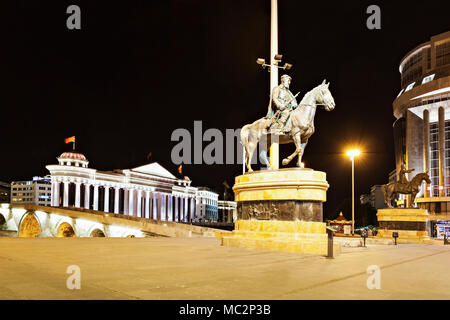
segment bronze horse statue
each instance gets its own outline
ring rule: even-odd
[[[422,181],[426,181],[427,184],[431,184],[431,181],[427,172],[424,173],[420,173],[414,176],[412,180],[406,184],[404,184],[397,182],[392,182],[381,186],[381,190],[383,194],[385,203],[388,207],[393,208],[392,203],[392,199],[398,197],[398,194],[407,194],[411,195],[410,208],[415,200],[416,196],[419,191],[419,187],[422,183]]]
[[[309,139],[315,130],[314,125],[314,119],[317,105],[323,105],[326,111],[332,111],[335,107],[334,99],[329,90],[329,83],[324,82],[305,94],[298,107],[291,112],[289,117],[291,122],[290,130],[286,133],[278,135],[279,144],[286,144],[294,142],[296,149],[293,153],[281,162],[284,166],[290,163],[293,158],[298,155],[297,166],[301,168],[301,159]],[[262,137],[266,142],[261,149],[261,157],[269,169],[271,169],[267,156],[267,148],[271,143],[271,133],[266,131],[273,120],[269,118],[265,117],[243,127],[240,134],[242,144],[245,150],[245,163],[249,172],[253,171],[251,167],[251,160],[254,152]]]

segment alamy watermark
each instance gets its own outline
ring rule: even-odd
[[[71,275],[67,278],[66,285],[69,290],[72,290],[77,289],[77,290],[81,289],[81,270],[79,266],[75,265],[71,265],[67,267],[66,272],[66,273]]]
[[[209,128],[203,132],[203,126],[202,121],[194,121],[193,135],[189,130],[183,128],[179,128],[173,131],[171,137],[171,141],[178,143],[171,149],[171,159],[174,164],[223,164],[243,164],[244,152],[243,147],[240,141],[241,129],[226,129],[224,134],[221,130],[214,128]],[[256,164],[259,157],[260,164],[266,164],[264,157],[266,157],[267,144],[263,136],[259,143],[258,147],[259,152],[253,153],[251,164]]]
[[[366,282],[367,288],[371,290],[376,289],[381,289],[381,272],[380,268],[376,265],[369,265],[366,271],[370,276],[368,278]]]

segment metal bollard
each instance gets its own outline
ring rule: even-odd
[[[445,233],[444,234],[444,245],[450,245],[450,242],[449,242],[447,237]]]
[[[368,231],[364,229],[361,231],[361,236],[363,239],[364,243],[363,247],[366,247],[366,239],[368,236]]]
[[[399,237],[398,232],[393,232],[392,235],[395,241],[395,245],[397,245],[397,238]]]
[[[333,247],[333,243],[334,229],[330,228],[327,227],[326,229],[328,237],[328,247],[327,258],[334,258]]]

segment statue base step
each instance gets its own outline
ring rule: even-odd
[[[388,238],[392,239],[393,232],[397,232],[398,236],[397,243],[422,243],[427,242],[430,238],[428,233],[429,227],[429,214],[426,209],[404,208],[390,208],[388,209],[379,209],[377,212],[377,217],[380,227],[378,231],[377,238]]]
[[[276,251],[306,253],[327,255],[328,241],[326,231],[326,224],[321,222],[289,221],[237,220],[235,224],[235,229],[231,234],[221,233],[216,235],[221,238],[221,242],[223,246]],[[334,243],[334,254],[340,253],[340,243]]]

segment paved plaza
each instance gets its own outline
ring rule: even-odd
[[[366,248],[346,248],[334,260],[315,255],[261,251],[220,246],[216,238],[18,238],[0,237],[0,299],[7,299],[390,299],[450,299],[450,280],[448,268],[450,264],[450,246],[436,245],[372,245]],[[69,275],[66,271],[69,265],[78,265],[81,270],[81,290],[67,290],[66,282]],[[368,290],[366,283],[369,276],[366,272],[369,265],[377,265],[381,270],[381,289]]]

